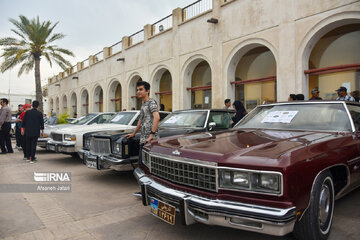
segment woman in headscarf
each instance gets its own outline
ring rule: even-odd
[[[58,124],[58,118],[56,116],[56,112],[53,111],[51,114],[51,115],[48,121],[48,125],[54,125]]]
[[[232,127],[234,127],[238,121],[239,122],[247,113],[242,102],[238,100],[236,100],[235,102],[234,100],[233,106],[236,112],[235,116],[232,119]]]

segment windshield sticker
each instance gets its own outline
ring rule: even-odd
[[[290,123],[298,112],[299,111],[272,111],[274,112],[269,112],[261,122],[262,123]]]
[[[112,122],[116,122],[123,118],[125,116],[121,115],[118,115],[114,117],[111,121]]]
[[[171,124],[175,123],[181,119],[183,117],[181,116],[173,116],[171,117],[163,123],[167,124]]]

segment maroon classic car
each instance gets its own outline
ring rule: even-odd
[[[233,129],[214,133],[202,133],[163,138],[146,145],[143,150],[142,159],[143,166],[135,170],[134,174],[141,187],[143,205],[149,205],[152,214],[173,225],[176,220],[187,225],[197,222],[213,225],[218,225],[280,236],[293,232],[297,239],[325,239],[329,236],[334,212],[334,201],[360,185],[360,104],[340,101],[325,101],[323,102],[294,102],[280,103],[258,106]]]

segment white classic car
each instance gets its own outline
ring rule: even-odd
[[[78,118],[68,124],[49,125],[45,125],[44,131],[44,135],[38,139],[37,146],[41,147],[46,148],[47,144],[47,142],[51,139],[50,137],[52,132],[61,129],[75,127],[82,125],[85,125],[100,124],[108,122],[113,115],[117,113],[113,112],[107,112],[105,113],[101,112],[99,113],[91,113],[84,116]]]
[[[77,156],[79,151],[83,146],[83,135],[90,132],[97,132],[107,130],[124,130],[134,129],[136,126],[140,116],[140,111],[126,111],[118,113],[111,118],[108,123],[102,124],[85,125],[81,126],[65,128],[51,132],[51,138],[47,144],[47,149],[51,151],[74,155]],[[79,155],[82,156],[82,154]]]

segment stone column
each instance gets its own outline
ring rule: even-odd
[[[103,58],[106,59],[111,56],[111,48],[107,47],[104,47],[103,50]]]

